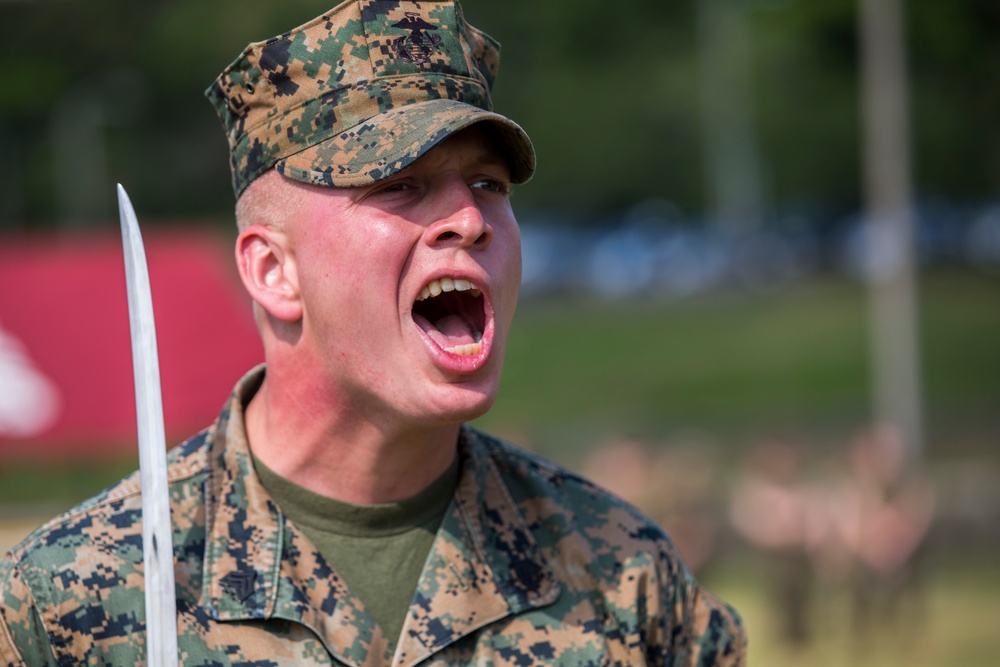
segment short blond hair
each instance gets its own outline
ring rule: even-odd
[[[294,194],[294,189],[287,186],[293,182],[285,180],[275,169],[270,169],[252,182],[237,200],[235,211],[237,227],[240,232],[250,226],[259,224],[279,231],[284,229],[286,219],[296,214],[298,198],[289,194]]]

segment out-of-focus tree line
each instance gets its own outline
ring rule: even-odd
[[[698,217],[707,207],[704,115],[705,3],[738,3],[751,39],[745,115],[752,129],[763,195],[771,212],[796,208],[819,218],[858,209],[861,198],[856,0],[632,0],[612,4],[595,0],[465,0],[466,18],[504,43],[503,60],[494,99],[497,109],[519,121],[534,139],[540,160],[535,182],[516,192],[517,207],[551,211],[586,223],[638,200],[654,197],[672,201],[687,215]],[[223,133],[202,91],[248,42],[266,38],[317,16],[335,2],[239,0],[3,0],[0,11],[0,226],[7,229],[46,229],[68,219],[104,219],[114,214],[113,182],[124,182],[146,218],[229,217],[232,203]],[[1000,184],[1000,3],[993,0],[913,1],[906,3],[916,192],[959,202],[980,202],[996,197]]]

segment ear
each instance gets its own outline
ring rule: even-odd
[[[296,322],[302,318],[302,309],[295,258],[290,249],[287,236],[283,233],[262,225],[252,225],[241,231],[237,238],[235,250],[236,261],[241,280],[252,299],[272,317],[285,322]]]

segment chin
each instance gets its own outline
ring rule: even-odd
[[[494,403],[497,395],[495,383],[490,383],[489,387],[461,385],[450,385],[444,393],[435,402],[435,406],[429,409],[426,414],[436,414],[441,421],[449,423],[460,423],[473,420],[487,413]]]

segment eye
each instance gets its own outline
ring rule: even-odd
[[[505,182],[498,179],[490,178],[484,178],[473,182],[470,186],[471,188],[478,189],[490,192],[505,194],[509,192],[509,185]]]
[[[377,184],[369,189],[364,198],[390,198],[413,190],[415,187],[412,183],[404,179],[396,179]]]
[[[378,188],[377,192],[385,193],[401,192],[412,188],[408,183],[401,181],[388,182],[384,187]]]

